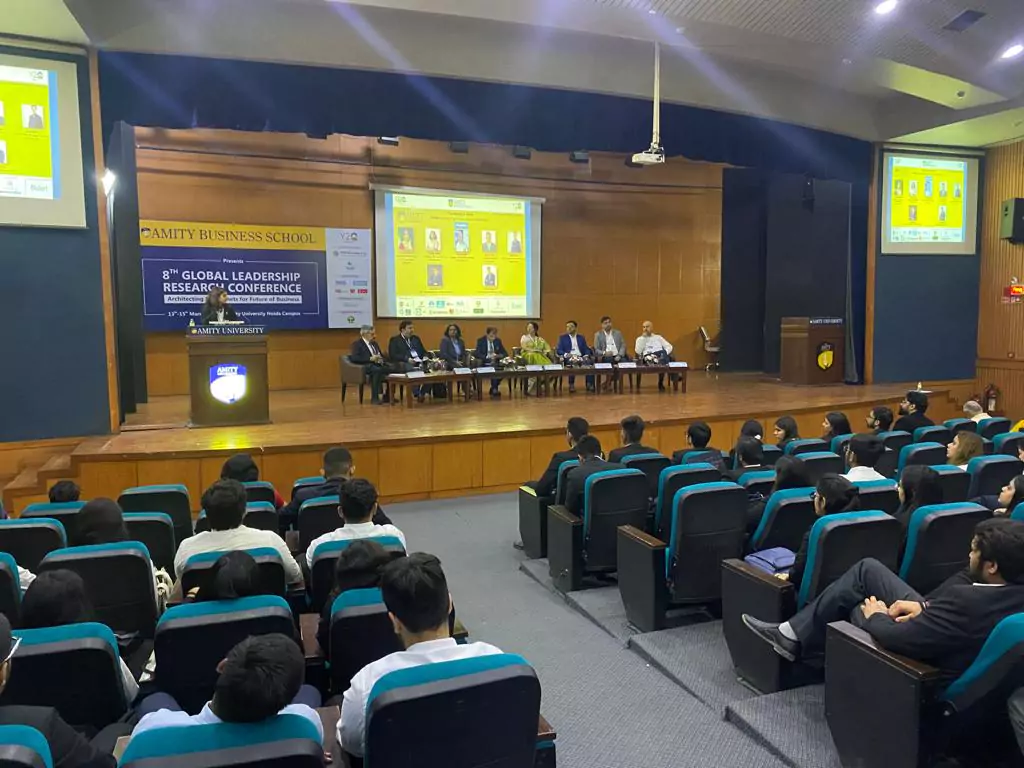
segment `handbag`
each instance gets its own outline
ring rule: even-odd
[[[773,575],[785,572],[792,568],[795,560],[795,553],[785,547],[776,547],[752,553],[744,558],[744,562],[750,565]]]

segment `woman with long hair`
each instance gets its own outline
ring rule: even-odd
[[[462,338],[461,328],[456,323],[451,323],[446,327],[445,334],[440,343],[440,356],[445,362],[449,369],[463,366],[465,364],[466,346]]]
[[[793,440],[800,439],[799,431],[797,423],[792,416],[786,415],[776,419],[774,426],[774,436],[776,440],[776,445],[780,450],[784,450],[786,445]]]
[[[208,293],[203,304],[201,316],[201,323],[206,326],[212,323],[237,322],[238,318],[235,312],[229,304],[229,295],[223,287],[213,286]]]
[[[947,464],[966,470],[971,459],[984,455],[984,443],[982,438],[974,432],[958,431],[953,440],[947,447]]]
[[[552,363],[551,355],[552,351],[550,344],[539,335],[539,324],[533,320],[526,323],[525,333],[521,338],[520,345],[525,362],[529,365],[543,365]],[[537,378],[531,377],[528,382],[527,395],[536,393]]]
[[[822,425],[825,432],[821,438],[827,442],[831,442],[832,439],[838,436],[851,434],[852,430],[847,416],[841,412],[829,412],[826,415]]]
[[[971,499],[971,502],[979,504],[989,509],[997,516],[1010,516],[1014,510],[1024,499],[1024,475],[1019,475],[1014,477],[996,494],[982,496]]]
[[[799,488],[808,488],[813,486],[804,461],[796,456],[782,456],[777,460],[775,465],[776,477],[771,490],[772,494],[778,491]],[[747,528],[748,536],[753,535],[761,521],[770,496],[748,501],[747,516]]]
[[[943,495],[939,475],[934,469],[925,465],[910,465],[902,471],[898,485],[898,490],[900,505],[894,516],[901,523],[905,532],[909,525],[910,517],[917,508],[942,503]]]
[[[856,511],[860,509],[859,489],[851,482],[840,475],[830,473],[822,476],[817,483],[813,499],[815,513],[817,517]],[[786,578],[799,588],[806,564],[811,529],[808,529],[803,538],[800,548],[795,557],[794,563]]]

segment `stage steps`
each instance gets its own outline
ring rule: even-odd
[[[61,479],[75,479],[75,473],[72,468],[71,448],[50,456],[41,462],[34,461],[25,466],[20,472],[3,484],[3,505],[8,514],[15,516],[26,506],[33,503],[49,501],[47,493],[52,480]]]

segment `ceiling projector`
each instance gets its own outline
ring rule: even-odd
[[[663,164],[665,161],[665,154],[663,148],[653,143],[650,148],[643,152],[637,153],[632,156],[631,162],[636,165],[652,165]]]
[[[655,53],[652,138],[650,146],[647,150],[632,155],[631,164],[637,166],[647,166],[665,164],[665,153],[660,143],[660,43],[655,41]]]

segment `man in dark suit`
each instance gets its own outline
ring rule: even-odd
[[[584,495],[587,478],[592,475],[602,471],[621,468],[621,466],[604,460],[600,443],[597,437],[590,435],[586,435],[576,443],[576,452],[580,465],[568,471],[566,478],[566,484],[565,506],[572,514],[582,517],[584,509]]]
[[[366,376],[370,379],[372,394],[371,402],[376,404],[381,402],[380,394],[383,380],[390,371],[376,339],[374,326],[369,325],[362,325],[360,331],[360,338],[351,345],[349,360],[354,364],[363,366]],[[383,402],[387,402],[386,395]]]
[[[584,358],[593,356],[593,351],[587,343],[585,337],[577,333],[578,325],[576,321],[571,320],[566,323],[566,333],[559,337],[556,347],[556,353],[560,359],[564,360],[574,355],[578,355]],[[595,387],[595,376],[586,376],[586,386],[588,391],[593,391]],[[568,379],[570,393],[575,392],[575,377],[571,375]]]
[[[687,448],[673,453],[672,458],[673,464],[709,463],[720,471],[724,470],[724,462],[720,451],[709,446],[712,434],[711,428],[705,421],[695,421],[687,427]],[[685,461],[683,457],[691,453]]]
[[[402,320],[399,326],[399,334],[389,340],[388,358],[393,369],[397,372],[405,372],[416,370],[427,357],[426,351],[420,339],[414,332],[414,324],[412,320]],[[413,395],[422,403],[424,396],[422,388],[418,386],[413,388]]]
[[[352,455],[348,449],[339,446],[328,449],[323,456],[321,473],[325,481],[318,485],[298,488],[290,502],[279,513],[282,534],[297,521],[298,513],[302,503],[308,500],[325,496],[340,496],[341,484],[355,477],[355,467]],[[390,520],[379,506],[371,521],[377,525],[391,524]]]
[[[485,335],[477,340],[474,356],[483,366],[494,366],[502,359],[509,356],[498,335],[498,329],[492,326],[486,328]],[[491,398],[500,398],[501,394],[499,388],[500,380],[492,377],[490,391]]]
[[[737,481],[746,472],[768,470],[772,468],[764,465],[763,445],[759,439],[753,437],[745,436],[738,440],[735,449],[738,465],[736,469],[728,469],[723,474],[726,480]]]
[[[81,735],[63,720],[57,710],[51,707],[38,706],[6,705],[0,707],[0,725],[21,725],[33,728],[41,733],[49,745],[54,768],[114,768],[116,762],[110,753],[105,753],[93,746]],[[0,668],[0,694],[10,678],[15,647],[10,624],[6,616],[0,614]],[[83,695],[89,694],[84,690]]]
[[[645,421],[638,415],[633,415],[623,418],[620,422],[620,434],[623,445],[611,451],[607,460],[612,463],[620,463],[626,456],[655,453],[659,453],[656,449],[644,446],[641,442],[645,429]]]
[[[910,390],[906,395],[899,408],[900,417],[893,426],[895,431],[905,431],[913,435],[915,429],[927,426],[934,426],[934,422],[925,415],[929,405],[927,393],[916,390]]]
[[[875,434],[888,431],[892,428],[893,420],[893,415],[891,409],[886,406],[874,406],[866,417],[866,427]]]
[[[761,621],[744,613],[742,618],[747,627],[783,657],[793,661],[805,651],[822,648],[828,623],[846,619],[863,628],[886,650],[935,666],[950,680],[964,672],[978,654],[993,628],[1005,617],[1024,611],[1024,522],[995,517],[977,524],[971,546],[968,572],[956,574],[924,598],[874,558],[860,561],[792,618],[781,625]]]

